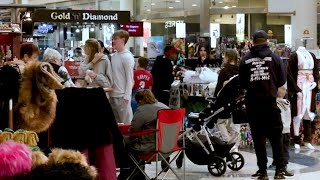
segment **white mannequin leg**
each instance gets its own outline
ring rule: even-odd
[[[299,136],[299,132],[301,120],[302,117],[298,116],[297,116],[293,118],[293,122],[294,136]],[[300,145],[295,143],[294,145],[295,149],[300,149]]]
[[[300,114],[299,116],[294,117],[293,120],[294,135],[295,136],[299,136],[299,131],[302,118]]]

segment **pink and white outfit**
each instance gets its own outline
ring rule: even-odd
[[[298,61],[298,70],[297,83],[298,87],[302,90],[302,96],[298,96],[297,99],[297,114],[298,115],[293,118],[294,126],[294,134],[295,136],[299,136],[299,130],[300,124],[302,119],[313,121],[315,117],[315,113],[314,113],[310,111],[311,106],[312,88],[313,90],[316,86],[316,82],[314,82],[313,71],[314,65],[314,61],[312,55],[303,47],[299,47],[296,52],[297,53]]]

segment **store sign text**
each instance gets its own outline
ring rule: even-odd
[[[33,22],[62,22],[60,23],[76,22],[83,23],[81,22],[98,23],[105,23],[109,22],[122,24],[131,22],[130,21],[130,11],[114,11],[92,10],[57,10],[41,9],[37,9],[34,13],[32,18]]]
[[[179,23],[184,23],[184,21],[183,20],[179,20],[177,21],[166,21],[165,24],[165,28],[174,27],[176,27],[176,24]]]
[[[70,12],[66,13],[64,12],[59,14],[56,12],[52,12],[50,16],[52,20],[71,20],[71,16],[72,16],[74,20],[85,20],[83,21],[90,20],[103,20],[107,21],[110,20],[117,21],[118,19],[118,14],[116,13],[113,15],[97,15],[90,13],[76,13],[78,14],[73,13],[71,14]]]

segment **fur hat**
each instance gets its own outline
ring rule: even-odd
[[[88,174],[86,167],[76,163],[65,163],[61,164],[46,164],[35,167],[30,173],[15,177],[14,180],[92,180],[96,179],[94,178]]]
[[[34,168],[38,166],[43,165],[48,163],[48,157],[46,156],[45,155],[42,151],[33,151],[32,154],[32,167]]]
[[[62,80],[54,71],[52,67],[48,62],[34,62],[28,63],[24,73],[22,75],[21,84],[19,94],[18,102],[15,107],[15,111],[19,122],[19,127],[26,130],[38,132],[42,132],[48,129],[53,122],[55,117],[57,98],[55,93],[55,89],[62,89],[63,85],[61,84]]]
[[[90,176],[95,177],[97,176],[97,171],[95,167],[89,165],[86,158],[81,152],[74,150],[68,150],[56,148],[52,150],[52,151],[49,155],[48,165],[49,164],[55,164],[72,163],[76,163],[80,164],[87,169],[88,173]]]
[[[30,172],[32,167],[32,155],[31,151],[26,145],[15,142],[11,140],[4,142],[0,144],[0,178],[1,180],[21,174]]]
[[[34,152],[32,156],[33,157],[32,161],[33,165],[31,172],[23,175],[17,176],[13,179],[18,180],[44,180],[42,179],[51,180],[57,180],[55,179],[64,180],[92,180],[96,179],[97,175],[97,171],[93,166],[89,166],[85,157],[85,156],[78,151],[72,150],[66,150],[56,148],[58,149],[53,149],[48,158],[41,152]]]

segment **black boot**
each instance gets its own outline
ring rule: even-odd
[[[170,169],[169,168],[163,159],[161,162],[161,167],[164,172],[166,172]],[[170,158],[171,157],[168,157],[167,156],[166,160],[169,164]]]
[[[177,158],[176,160],[176,164],[177,168],[181,168],[183,164],[184,153],[183,155],[182,151]]]

